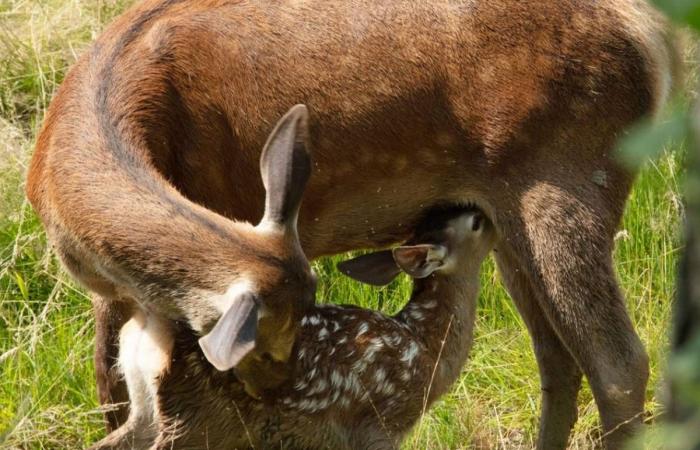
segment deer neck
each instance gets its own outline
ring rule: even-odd
[[[416,338],[423,342],[429,354],[436,357],[435,388],[432,393],[439,395],[445,386],[449,386],[459,374],[467,358],[471,345],[479,282],[479,264],[448,275],[436,273],[427,278],[414,281],[414,288],[409,302],[401,312],[397,315],[397,319],[405,323],[412,331]]]

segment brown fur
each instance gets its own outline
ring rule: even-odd
[[[476,202],[494,222],[500,236],[498,261],[513,297],[532,333],[543,379],[543,410],[539,446],[546,449],[564,448],[575,415],[576,393],[583,373],[589,378],[601,415],[609,447],[614,448],[637,427],[642,410],[648,367],[646,355],[629,321],[611,264],[612,241],[633,177],[613,159],[614,144],[626,126],[658,109],[668,92],[670,55],[661,25],[641,0],[572,1],[435,1],[308,0],[304,1],[145,0],[116,20],[72,69],[48,112],[30,171],[27,192],[63,257],[86,285],[110,299],[139,295],[138,274],[167,281],[159,308],[177,318],[172,292],[184,284],[217,285],[223,274],[260,261],[231,250],[232,218],[253,221],[262,215],[263,187],[257,175],[259,152],[272,123],[291,105],[304,102],[310,108],[310,144],[315,169],[299,217],[303,250],[311,257],[363,247],[379,246],[402,239],[424,209],[438,202]],[[118,262],[121,270],[95,271],[95,258]]]
[[[235,375],[214,370],[203,357],[190,330],[184,327],[178,332],[171,365],[159,381],[157,422],[159,431],[152,446],[136,429],[131,436],[119,429],[92,449],[130,449],[133,442],[143,442],[142,447],[157,449],[233,449],[256,448],[353,449],[396,449],[418,419],[458,378],[471,346],[481,262],[493,247],[495,235],[492,226],[483,220],[480,211],[447,211],[441,218],[429,217],[430,226],[413,239],[417,243],[437,243],[449,247],[450,270],[438,268],[428,278],[415,280],[411,299],[402,311],[391,318],[362,308],[319,305],[304,316],[293,357],[294,367],[289,382],[268,393],[262,402],[251,399]],[[451,236],[443,233],[451,226]],[[474,219],[480,222],[473,230]]]

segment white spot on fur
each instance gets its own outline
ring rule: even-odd
[[[412,319],[419,322],[423,320],[424,319],[424,315],[418,310],[416,309],[412,309],[409,314]]]
[[[430,300],[430,301],[423,303],[422,306],[425,309],[432,309],[436,307],[437,305],[437,301],[435,300]]]
[[[305,399],[298,403],[298,409],[310,412],[315,412],[318,408],[318,403],[316,400],[312,399]]]
[[[345,391],[354,394],[355,396],[359,394],[361,387],[359,381],[355,375],[351,373],[345,379]]]
[[[410,366],[417,355],[419,351],[419,347],[416,343],[412,341],[404,351],[400,359],[403,362]]]
[[[313,388],[309,390],[307,394],[310,395],[318,394],[322,392],[327,388],[328,384],[326,380],[322,378],[319,378]]]
[[[324,398],[324,399],[319,401],[318,408],[318,410],[322,410],[326,409],[329,405],[330,403],[330,399],[328,398]]]
[[[385,342],[387,346],[393,347],[397,347],[401,344],[402,340],[400,335],[396,333],[391,334],[393,335],[386,335],[382,337],[383,341]]]
[[[375,372],[374,377],[376,383],[380,384],[384,382],[387,374],[385,369],[384,368],[380,368]]]
[[[364,322],[359,326],[358,331],[356,338],[357,338],[366,333],[369,329],[369,325],[365,322]]]
[[[330,375],[331,385],[336,388],[338,388],[342,386],[343,382],[343,378],[341,374],[336,370],[333,370]]]
[[[383,341],[378,338],[372,338],[364,353],[364,357],[369,363],[374,362],[375,357],[378,352],[382,349],[383,345]]]
[[[331,396],[331,400],[334,404],[337,401],[340,395],[340,391],[338,390],[334,390]]]
[[[364,359],[358,359],[353,363],[352,368],[352,370],[358,373],[363,373],[366,369],[368,365],[368,361]]]

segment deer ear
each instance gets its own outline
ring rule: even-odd
[[[411,246],[401,246],[393,249],[393,258],[398,266],[412,278],[424,278],[430,275],[437,270],[445,266],[448,253],[447,248],[441,245],[422,244]]]
[[[266,191],[266,198],[263,222],[272,223],[286,227],[295,227],[303,192],[311,173],[311,160],[306,144],[308,133],[308,112],[305,105],[296,105],[289,110],[279,121],[270,135],[262,152],[260,164],[262,178]]]
[[[394,260],[391,249],[364,255],[346,261],[340,262],[337,266],[342,273],[358,281],[377,286],[382,286],[389,283],[400,273],[400,269]]]
[[[209,333],[199,339],[199,344],[207,360],[218,370],[225,371],[234,367],[254,348],[257,331],[258,307],[254,294],[248,292],[243,292],[236,297],[230,307],[221,317]]]

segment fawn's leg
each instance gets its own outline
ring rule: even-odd
[[[548,182],[534,182],[522,192],[517,214],[503,217],[502,229],[526,278],[530,281],[539,305],[552,328],[572,355],[590,382],[601,417],[607,449],[617,449],[640,425],[648,376],[648,359],[640,341],[634,330],[617,283],[612,262],[613,236],[624,202],[624,196],[590,189],[577,192],[576,187],[590,185],[581,183],[567,189]],[[610,182],[614,186],[615,180],[611,177]]]
[[[538,303],[530,282],[513,257],[507,245],[500,245],[494,254],[505,285],[524,320],[530,333],[539,368],[542,394],[541,401],[541,413],[537,446],[537,450],[549,450],[566,449],[570,432],[577,418],[577,395],[581,384],[582,373],[573,357],[563,344],[550,325]]]
[[[125,303],[105,299],[93,293],[92,300],[95,322],[95,353],[94,358],[98,397],[101,405],[115,405],[113,409],[105,412],[106,427],[108,432],[112,432],[127,421],[129,410],[128,406],[129,398],[126,384],[119,372],[118,366],[119,344],[119,332],[132,313]]]

